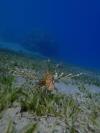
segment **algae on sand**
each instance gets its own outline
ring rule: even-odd
[[[99,133],[100,131],[100,94],[98,93],[92,93],[87,87],[87,83],[97,85],[99,90],[99,79],[94,77],[88,78],[90,77],[86,75],[77,77],[69,78],[64,77],[55,81],[55,85],[56,84],[60,84],[61,90],[63,86],[59,83],[63,83],[66,87],[65,87],[66,94],[58,90],[58,86],[56,85],[56,91],[52,92],[53,91],[48,91],[45,85],[43,86],[37,84],[44,74],[46,70],[50,70],[52,74],[58,73],[58,74],[63,72],[66,75],[70,74],[74,75],[77,71],[72,71],[72,69],[66,66],[66,68],[58,68],[56,63],[51,61],[48,65],[47,59],[33,57],[29,57],[24,55],[5,51],[0,51],[0,98],[1,96],[0,103],[0,111],[1,115],[0,120],[0,129],[2,127],[7,115],[12,115],[11,120],[9,124],[5,125],[8,132],[11,128],[13,122],[15,130],[19,132],[23,129],[27,129],[27,132],[32,132],[30,131],[35,130],[41,132],[39,133],[51,131],[50,132],[56,131],[58,133],[64,133],[64,131],[71,133],[76,132],[74,133],[80,132],[84,133],[88,132],[95,133],[93,132]],[[76,85],[78,90],[76,93],[69,93],[66,89],[75,89]],[[22,85],[19,83],[17,79],[23,79]],[[24,127],[20,127],[20,131],[18,129],[19,125],[20,126],[22,122]],[[34,123],[38,125],[36,129]],[[12,113],[9,112],[9,110],[12,110]],[[34,126],[29,125],[33,123]],[[50,131],[49,127],[52,127]],[[13,111],[16,112],[17,113],[13,113]],[[50,65],[50,68],[47,67]],[[73,86],[72,88],[69,86]],[[1,133],[1,129],[0,132]]]

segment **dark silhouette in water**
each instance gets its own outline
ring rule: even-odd
[[[56,41],[53,40],[51,36],[46,33],[42,33],[38,32],[39,33],[33,32],[26,37],[27,39],[24,40],[24,42],[22,42],[22,46],[30,50],[31,51],[36,51],[40,53],[45,56],[49,57],[53,57],[57,58],[59,47],[59,46]]]

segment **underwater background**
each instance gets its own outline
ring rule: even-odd
[[[15,50],[23,51],[31,53],[35,52],[45,56],[59,60],[69,64],[73,64],[84,67],[96,69],[100,70],[100,14],[100,4],[99,0],[94,1],[92,0],[69,0],[71,1],[65,0],[8,0],[0,0],[0,47],[3,48],[9,48]]]

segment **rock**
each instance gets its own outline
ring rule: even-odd
[[[26,81],[25,78],[24,78],[20,76],[18,77],[16,77],[15,84],[13,84],[17,87],[21,87]]]
[[[60,82],[56,82],[55,84],[55,88],[60,92],[68,94],[71,94],[80,93],[80,92],[77,86],[75,85],[67,84],[69,85],[67,85],[61,81]]]

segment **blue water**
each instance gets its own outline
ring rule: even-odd
[[[25,49],[32,52],[38,52],[46,56],[61,60],[65,62],[75,64],[80,66],[93,68],[100,69],[100,13],[100,4],[99,0],[68,0],[14,0],[0,0],[0,42],[4,43],[8,48],[15,47],[12,49]],[[12,45],[13,46],[7,44],[8,42],[12,44]],[[1,43],[0,44],[1,48],[2,47]]]

